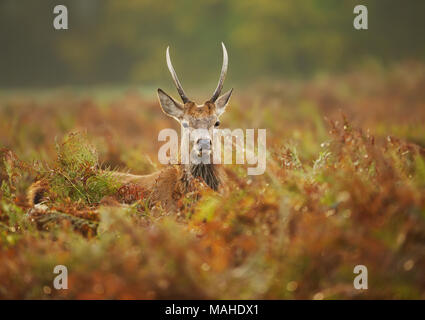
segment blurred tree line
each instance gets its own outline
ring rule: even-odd
[[[384,1],[342,0],[205,0],[201,1],[129,0],[0,0],[0,87],[23,86],[45,86],[71,84],[123,84],[132,83],[154,85],[170,80],[165,62],[165,49],[169,44],[174,65],[184,84],[206,83],[212,85],[217,81],[222,59],[220,41],[224,42],[228,48],[230,61],[229,77],[236,81],[256,82],[260,79],[308,75],[320,71],[340,71],[371,60],[383,65],[403,59],[425,59],[425,25],[423,15],[425,11],[425,0],[388,0]],[[358,4],[367,5],[369,14],[369,31],[356,31],[353,27],[353,7]],[[53,7],[62,3],[68,7],[69,21],[69,30],[54,30],[53,25]]]

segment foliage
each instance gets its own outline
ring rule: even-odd
[[[50,175],[48,179],[51,190],[56,193],[58,198],[69,198],[74,201],[82,200],[88,204],[98,203],[104,196],[114,194],[120,186],[112,177],[110,172],[100,169],[96,151],[86,140],[85,136],[79,133],[75,133],[66,137],[64,142],[57,146],[58,157],[57,160],[57,166]]]
[[[246,176],[246,166],[226,166],[230,189],[224,196],[205,190],[182,199],[176,212],[168,213],[149,201],[135,185],[117,186],[104,168],[128,168],[134,173],[148,173],[160,165],[145,159],[155,159],[159,144],[154,137],[161,128],[175,126],[171,119],[165,118],[156,102],[145,100],[131,91],[114,100],[56,95],[46,99],[26,100],[20,96],[0,102],[0,142],[5,147],[1,152],[0,238],[0,298],[81,299],[116,298],[123,299],[222,298],[245,299],[366,299],[425,298],[425,140],[423,97],[424,66],[404,64],[383,74],[366,71],[302,82],[281,83],[237,94],[222,121],[223,127],[267,128],[268,161],[266,174],[259,176]],[[54,191],[47,195],[42,205],[29,209],[25,202],[25,192],[34,179],[47,178]],[[69,269],[69,290],[53,289],[53,268],[61,263]],[[369,275],[369,290],[353,289],[353,267],[360,264],[367,266]],[[87,134],[66,133],[87,127]],[[121,202],[109,198],[115,193],[122,195]],[[56,151],[53,143],[55,135],[60,142]]]

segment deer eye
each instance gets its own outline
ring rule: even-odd
[[[217,127],[220,125],[220,121],[216,121],[218,122],[215,122],[214,126]]]

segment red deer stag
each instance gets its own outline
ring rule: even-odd
[[[182,104],[159,88],[157,92],[160,104],[164,113],[178,121],[182,127],[182,132],[189,130],[189,134],[194,133],[195,137],[191,136],[189,147],[191,155],[207,155],[211,161],[205,161],[197,162],[190,160],[188,164],[170,165],[161,170],[148,175],[135,175],[126,173],[114,172],[114,177],[123,184],[133,184],[148,192],[152,203],[161,203],[165,209],[170,210],[175,208],[177,199],[191,190],[192,180],[199,178],[213,190],[222,191],[225,174],[220,165],[213,164],[212,157],[213,153],[212,146],[213,129],[220,125],[219,119],[226,109],[232,93],[232,89],[220,96],[228,66],[228,57],[226,48],[222,42],[223,62],[218,84],[211,98],[203,104],[198,105],[187,97],[172,65],[168,47],[166,51],[166,62],[178,92],[182,100]],[[40,201],[43,190],[40,183],[35,183],[29,193],[29,201],[33,205]],[[202,134],[196,133],[200,131]]]

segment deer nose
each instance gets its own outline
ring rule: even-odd
[[[210,150],[211,148],[211,140],[209,139],[200,139],[197,141],[197,145],[198,145],[200,150]]]

